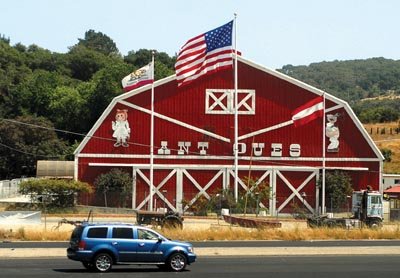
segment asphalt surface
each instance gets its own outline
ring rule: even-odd
[[[194,242],[195,253],[200,257],[211,256],[217,257],[218,256],[296,256],[300,255],[311,256],[334,255],[368,255],[372,254],[381,255],[400,255],[400,240],[393,241],[387,240],[375,240],[373,241],[222,241]],[[66,257],[67,242],[4,242],[0,244],[0,259],[16,258]]]
[[[279,278],[311,278],[316,277],[321,278],[346,277],[357,278],[382,277],[386,278],[399,277],[400,273],[399,261],[400,256],[396,255],[378,256],[372,255],[364,256],[286,256],[264,257],[202,257],[188,267],[186,271],[180,273],[164,272],[153,266],[130,266],[124,265],[114,266],[111,272],[104,275],[87,271],[80,263],[63,258],[41,259],[6,259],[0,260],[0,277],[62,277],[87,278],[104,276],[113,277],[168,278],[172,277],[191,278],[219,278],[223,277],[236,278],[270,277]]]

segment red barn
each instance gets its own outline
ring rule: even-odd
[[[153,165],[154,191],[150,194],[150,186],[151,84],[115,97],[75,152],[75,179],[92,183],[99,174],[106,173],[112,168],[124,169],[134,177],[132,207],[136,209],[148,209],[151,203],[154,209],[161,207],[182,211],[182,199],[192,205],[201,196],[208,198],[218,190],[230,188],[239,192],[248,191],[247,184],[241,180],[246,176],[254,177],[259,182],[265,182],[271,187],[271,198],[260,205],[268,208],[271,214],[290,212],[294,202],[312,212],[321,209],[319,199],[323,195],[316,182],[321,178],[322,168],[331,171],[335,169],[343,170],[351,176],[354,189],[358,190],[370,185],[376,190],[381,190],[381,176],[383,157],[347,103],[307,84],[239,57],[238,64],[238,138],[239,145],[238,168],[239,184],[234,188],[235,166],[233,149],[235,132],[234,113],[234,78],[233,70],[220,71],[198,79],[186,86],[178,88],[175,76],[171,76],[154,83],[154,161]],[[325,115],[297,128],[293,124],[292,113],[297,108],[321,95],[325,95]],[[328,131],[329,124],[336,129],[336,136],[324,139],[324,130]],[[96,200],[92,198],[85,201],[90,204],[95,204]]]

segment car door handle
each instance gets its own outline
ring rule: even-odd
[[[118,245],[118,242],[112,242],[112,245]]]
[[[139,243],[138,245],[141,247],[145,246],[145,243]]]

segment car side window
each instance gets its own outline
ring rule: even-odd
[[[139,229],[137,230],[138,234],[138,239],[151,240],[158,240],[158,235],[150,231],[142,229]]]
[[[106,227],[94,227],[89,229],[87,233],[87,237],[90,238],[107,238],[107,234],[108,228]]]
[[[130,239],[133,239],[133,232],[132,228],[118,227],[114,227],[112,231],[112,238]]]

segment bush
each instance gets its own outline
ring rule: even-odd
[[[82,192],[91,193],[92,189],[89,184],[77,181],[62,180],[46,179],[30,179],[21,183],[19,189],[19,193],[26,195],[30,195],[33,200],[31,201],[37,201],[45,203],[47,207],[54,207],[63,208],[70,207],[74,206],[75,195]]]
[[[99,175],[96,179],[94,183],[96,187],[96,192],[103,195],[104,199],[104,206],[107,207],[109,206],[107,198],[107,195],[112,192],[116,192],[119,196],[119,201],[118,199],[119,206],[127,207],[127,202],[132,193],[132,189],[133,179],[130,174],[125,172],[122,170],[117,168],[113,168],[108,172],[104,174]]]
[[[391,162],[391,158],[393,153],[392,152],[390,149],[387,149],[385,148],[380,150],[385,159],[386,162]]]
[[[342,208],[348,201],[347,196],[351,195],[353,190],[352,186],[352,182],[350,176],[343,171],[335,170],[336,171],[326,173],[325,182],[326,197],[329,198],[331,205],[331,209],[338,209]],[[318,184],[321,185],[321,179]]]

